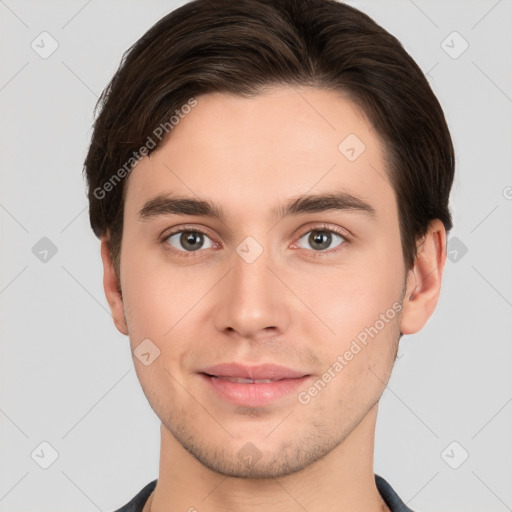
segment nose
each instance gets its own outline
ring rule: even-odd
[[[287,330],[290,322],[290,311],[293,306],[292,301],[293,296],[279,277],[279,270],[273,262],[270,251],[264,251],[253,261],[244,258],[239,253],[234,254],[232,269],[217,288],[218,300],[214,313],[214,325],[220,331],[229,334],[233,337],[242,337],[248,339],[257,339],[280,335]]]

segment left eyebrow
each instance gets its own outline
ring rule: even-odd
[[[344,191],[335,193],[307,195],[302,195],[289,199],[285,204],[275,207],[271,211],[275,218],[306,213],[314,213],[332,210],[360,212],[373,218],[377,215],[375,209],[360,197]],[[226,217],[221,206],[207,200],[190,197],[169,194],[165,195],[159,195],[147,201],[137,214],[140,221],[147,221],[156,217],[168,215],[178,215],[201,216],[216,218],[225,223]]]
[[[302,195],[291,199],[285,204],[271,210],[276,217],[284,217],[290,215],[296,215],[304,213],[313,213],[331,210],[362,212],[372,218],[376,216],[376,212],[374,208],[360,197],[344,191],[340,191],[336,193],[308,195]]]

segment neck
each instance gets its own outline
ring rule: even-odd
[[[321,459],[297,472],[277,478],[261,479],[233,478],[217,473],[205,467],[183,448],[165,427],[161,425],[161,445],[159,477],[155,490],[146,504],[143,512],[162,512],[172,510],[207,512],[304,512],[318,512],[328,510],[343,512],[358,510],[373,512],[388,511],[376,487],[373,470],[374,435],[377,410],[377,403],[343,442]]]

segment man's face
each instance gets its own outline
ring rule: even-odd
[[[206,467],[231,476],[273,477],[295,472],[335,449],[375,409],[395,359],[400,330],[400,306],[406,272],[403,261],[396,201],[387,174],[383,148],[375,132],[355,105],[336,93],[316,88],[280,88],[248,100],[218,93],[197,97],[198,104],[174,129],[168,141],[134,168],[127,184],[121,257],[121,286],[132,351],[147,338],[161,353],[148,367],[134,359],[137,374],[149,402],[167,430]],[[224,218],[170,213],[140,217],[139,212],[152,199],[166,194],[211,202],[221,208]],[[232,383],[221,377],[225,372],[210,368],[221,363],[238,363],[248,368],[270,363],[293,370],[301,378],[263,383]],[[304,208],[284,216],[273,212],[299,196],[346,193],[360,199],[359,207],[334,209]],[[362,207],[365,202],[374,212]]]

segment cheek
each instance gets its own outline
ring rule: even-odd
[[[160,384],[154,381],[155,377],[147,376],[146,367],[139,368],[138,374],[144,387],[172,385],[172,378],[165,372],[165,368],[173,375],[177,375],[181,372],[180,365],[191,349],[191,339],[197,339],[201,336],[197,333],[206,325],[201,321],[207,299],[206,294],[215,283],[214,276],[201,272],[174,268],[166,264],[164,258],[152,258],[142,252],[133,251],[123,262],[124,283],[124,303],[132,352],[136,349],[143,340],[148,339],[158,347],[160,355],[149,368],[161,369],[158,373],[163,380]],[[140,362],[135,360],[135,366],[141,367]],[[131,250],[126,245],[127,253]]]
[[[127,236],[123,245],[122,265],[121,269],[125,312],[129,326],[130,334],[136,337],[160,338],[166,334],[185,313],[188,305],[192,299],[192,287],[181,279],[179,273],[170,274],[168,266],[163,265],[163,258],[157,257],[149,251],[140,247],[134,243],[130,243],[130,238]]]
[[[328,278],[318,279],[319,275],[311,277],[311,285],[306,288],[308,300],[308,305],[323,321],[329,329],[325,330],[327,339],[338,340],[344,344],[357,336],[366,329],[374,325],[385,314],[387,322],[386,327],[395,316],[401,295],[403,277],[399,269],[393,268],[397,266],[396,261],[390,265],[381,262],[380,266],[375,265],[360,266],[356,269],[352,268],[350,271],[338,270],[331,270]]]
[[[351,394],[372,397],[381,389],[391,370],[398,345],[401,307],[400,301],[404,275],[401,259],[397,259],[394,252],[382,250],[360,258],[356,264],[336,272],[331,269],[328,279],[318,279],[316,289],[312,285],[311,305],[329,328],[323,337],[323,342],[317,345],[316,350],[323,352],[322,358],[325,369],[331,368],[337,382],[332,389],[337,388],[342,400]]]
[[[330,391],[333,400],[343,405],[344,409],[356,413],[361,410],[362,405],[372,403],[380,396],[391,372],[398,344],[399,326],[399,312],[392,308],[387,308],[382,315],[362,315],[357,319],[352,319],[350,324],[345,331],[341,331],[325,348],[324,361],[324,372],[320,379],[324,381],[331,380],[335,382]]]

